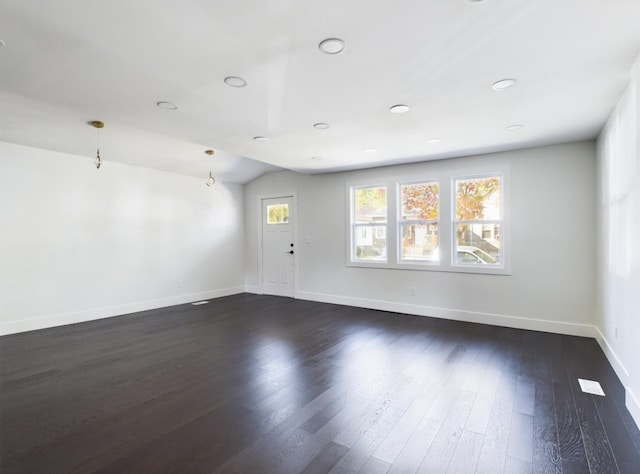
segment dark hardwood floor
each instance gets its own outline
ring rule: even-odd
[[[183,472],[188,473],[520,473],[640,473],[640,434],[624,406],[624,389],[594,340],[272,297],[245,294],[217,299],[203,306],[186,305],[0,338],[0,473],[117,473]],[[601,381],[606,398],[581,393],[578,377]]]

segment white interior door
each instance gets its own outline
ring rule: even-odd
[[[293,237],[293,197],[284,197],[280,198],[262,199],[262,285],[264,294],[294,297],[294,273],[295,253]]]

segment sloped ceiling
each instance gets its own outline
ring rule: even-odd
[[[633,61],[640,52],[640,2],[636,0],[498,0],[306,1],[116,0],[100,2],[89,0],[0,0],[0,140],[94,158],[97,134],[86,122],[97,119],[107,123],[99,137],[103,159],[206,178],[209,168],[223,181],[244,183],[268,171],[285,168],[310,174],[410,162],[595,138],[626,86]],[[345,40],[346,50],[336,55],[322,54],[317,45],[330,36]],[[492,91],[492,84],[503,78],[516,78],[516,86],[500,91]],[[248,86],[236,89],[223,83],[226,76],[244,77]],[[405,103],[411,109],[405,114],[391,114],[389,107]],[[155,106],[161,100],[178,104],[178,110],[165,110]],[[318,121],[330,124],[326,131],[313,128]],[[217,151],[212,159],[202,152],[209,147]],[[516,131],[506,129],[515,124],[524,126]],[[254,141],[255,136],[265,136],[269,141]]]

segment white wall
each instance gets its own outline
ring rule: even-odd
[[[593,141],[463,158],[325,175],[307,176],[289,172],[267,174],[245,186],[245,224],[247,235],[245,283],[248,291],[260,292],[258,196],[296,192],[298,201],[296,232],[297,248],[298,298],[391,310],[403,312],[580,335],[595,336],[594,319],[596,276],[596,239],[595,235],[596,201],[596,150]],[[511,191],[509,199],[512,230],[512,275],[505,276],[349,267],[345,265],[347,244],[346,217],[346,183],[391,176],[430,177],[438,175],[438,170],[491,169],[503,165],[510,167]],[[410,287],[416,287],[416,296],[410,296]],[[542,227],[550,229],[546,235],[539,232]],[[304,236],[311,238],[311,243],[304,243]]]
[[[243,186],[217,184],[212,189],[204,185],[204,180],[109,162],[106,156],[102,169],[96,170],[92,159],[19,146],[0,142],[0,334],[4,334],[104,317],[239,292],[243,290]]]
[[[599,221],[600,235],[599,244],[598,325],[601,332],[599,340],[627,390],[627,407],[640,426],[640,347],[638,340],[640,333],[640,110],[640,61],[639,57],[629,86],[600,136],[598,144],[599,188]]]

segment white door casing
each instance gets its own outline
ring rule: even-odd
[[[291,297],[294,297],[294,272],[295,256],[293,224],[294,213],[293,203],[293,197],[287,195],[286,197],[262,199],[261,225],[262,229],[262,290],[263,294]]]

